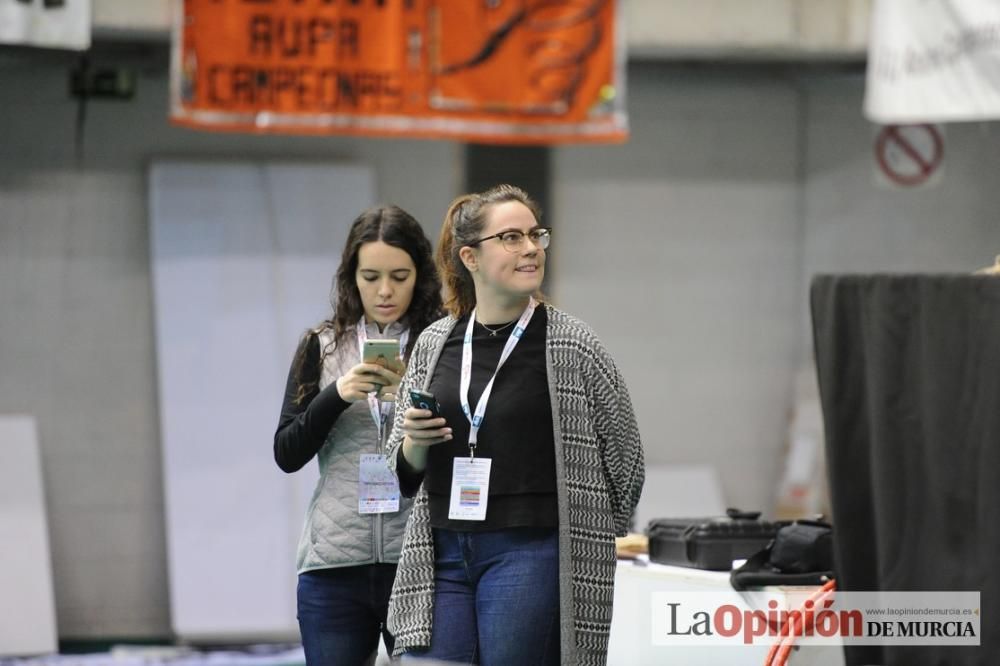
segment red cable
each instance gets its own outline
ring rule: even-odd
[[[764,662],[764,666],[785,666],[796,638],[806,629],[811,628],[811,624],[804,628],[802,625],[806,606],[811,601],[813,608],[819,607],[836,589],[836,581],[831,579],[811,595],[803,604],[798,614],[794,617],[790,631],[779,639],[770,649]]]

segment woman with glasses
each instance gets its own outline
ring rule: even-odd
[[[539,225],[538,207],[521,189],[504,185],[454,200],[445,218],[436,255],[450,316],[429,326],[417,343],[403,382],[387,454],[398,475],[402,494],[417,497],[408,522],[390,609],[389,626],[396,639],[396,653],[449,662],[503,666],[605,664],[612,609],[616,535],[624,535],[644,481],[643,455],[629,394],[613,360],[588,325],[542,301],[540,292],[551,231]],[[411,389],[434,394],[440,414],[413,406]],[[417,395],[423,405],[435,405],[431,396]]]
[[[307,665],[312,666],[371,664],[381,635],[391,653],[392,639],[385,626],[389,596],[394,577],[410,502],[400,498],[396,482],[386,467],[382,442],[403,370],[392,357],[385,363],[364,362],[362,350],[368,340],[393,339],[404,360],[409,358],[417,336],[441,314],[440,283],[434,265],[431,245],[417,221],[398,206],[376,206],[361,213],[351,227],[336,276],[334,314],[304,335],[292,362],[274,444],[275,461],[284,472],[293,473],[317,457],[320,474],[298,545],[297,613]]]

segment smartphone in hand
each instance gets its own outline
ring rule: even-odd
[[[363,363],[377,364],[399,374],[404,370],[398,358],[400,354],[399,341],[395,339],[371,339],[364,342],[362,354]]]
[[[439,404],[434,395],[428,392],[416,389],[410,389],[410,395],[413,407],[420,409],[430,410],[432,414],[431,418],[436,418],[441,417],[441,409]]]

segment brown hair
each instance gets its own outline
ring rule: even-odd
[[[328,347],[320,350],[320,363],[313,367],[307,367],[305,355],[311,341],[301,345],[293,364],[299,384],[296,400],[297,405],[317,385],[323,360],[355,330],[355,325],[365,315],[355,276],[360,248],[367,243],[380,241],[404,251],[411,257],[416,269],[416,278],[411,302],[404,316],[410,330],[409,341],[402,355],[408,359],[419,335],[430,323],[441,316],[440,282],[434,267],[432,247],[421,226],[408,212],[395,205],[377,205],[363,211],[352,223],[335,277],[331,298],[334,309],[332,316],[304,335],[315,338],[321,330],[330,329],[335,334]]]
[[[445,292],[444,306],[450,314],[457,318],[464,316],[473,310],[476,304],[474,285],[471,275],[464,265],[459,255],[459,250],[480,238],[485,228],[489,211],[493,205],[514,201],[521,203],[531,211],[537,221],[541,221],[541,212],[536,202],[518,187],[502,183],[481,193],[471,193],[460,196],[451,203],[445,217],[440,234],[435,257],[438,270]]]

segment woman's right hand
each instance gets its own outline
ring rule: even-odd
[[[403,448],[403,453],[410,465],[419,471],[426,467],[427,452],[429,447],[453,439],[452,431],[443,417],[433,417],[433,413],[429,410],[410,407],[403,414],[402,429],[404,433]]]
[[[391,385],[399,380],[398,376],[378,364],[361,363],[353,367],[344,375],[337,379],[336,385],[338,393],[345,402],[354,402],[366,399],[368,394],[379,390],[383,387]]]

